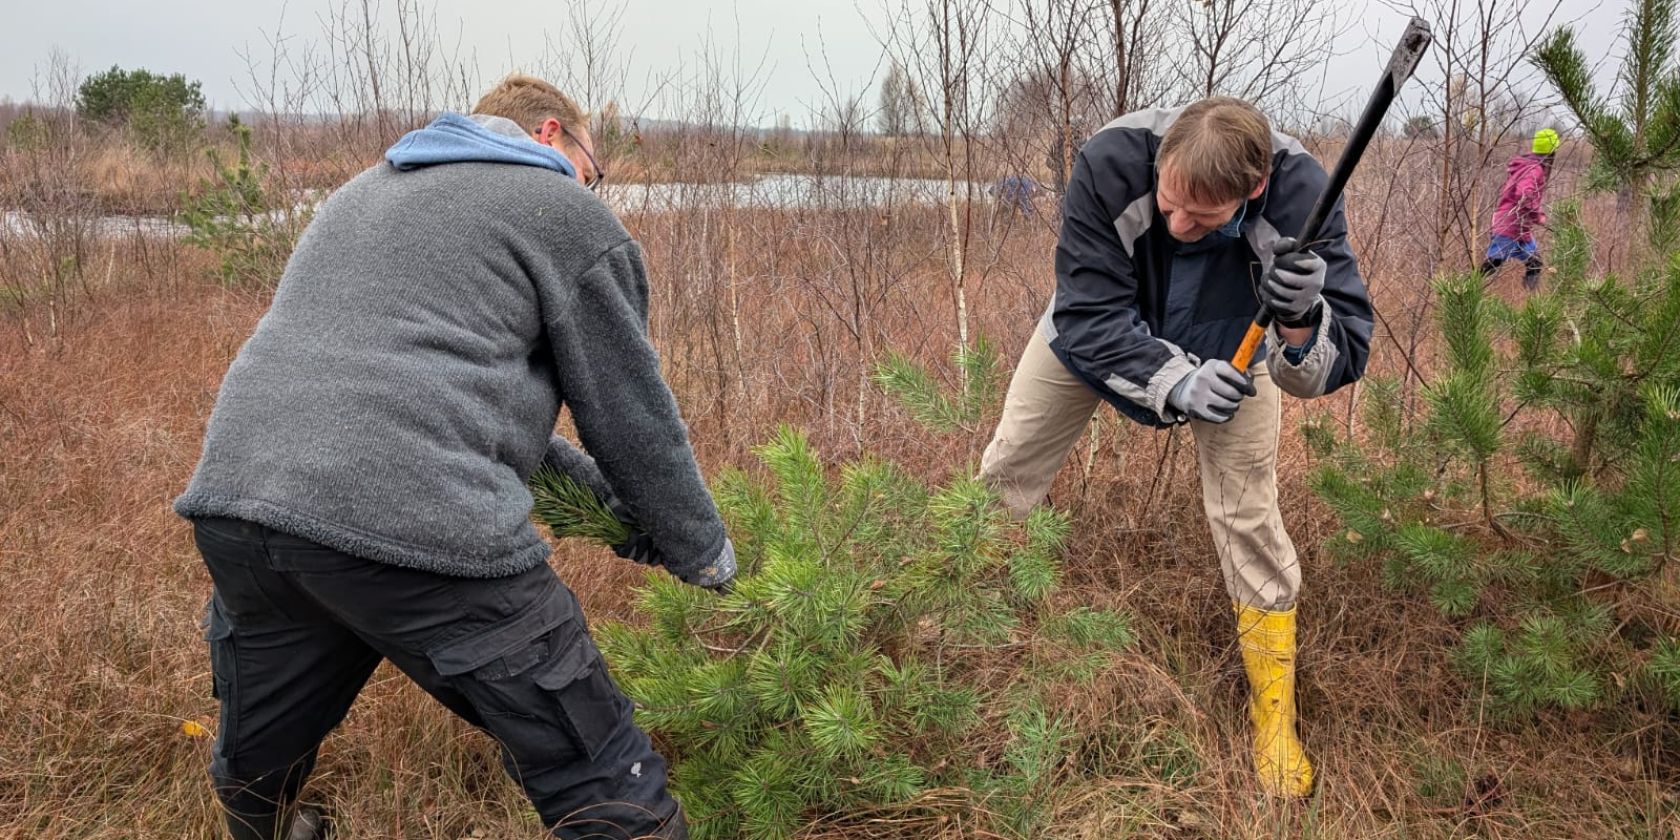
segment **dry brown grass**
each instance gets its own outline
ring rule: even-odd
[[[157,154],[136,148],[116,131],[101,135],[80,137],[45,154],[15,149],[0,149],[0,195],[7,208],[52,209],[75,205],[104,215],[154,216],[172,214],[179,206],[181,192],[195,192],[200,180],[211,176],[213,169],[204,153]],[[223,142],[217,146],[225,156],[234,149]]]
[[[1132,611],[1141,643],[1062,709],[1086,732],[1050,801],[1057,837],[1667,837],[1678,830],[1672,773],[1641,759],[1645,742],[1590,716],[1551,716],[1516,727],[1489,723],[1449,659],[1455,630],[1426,605],[1388,593],[1373,567],[1331,564],[1316,550],[1334,525],[1302,483],[1311,461],[1294,430],[1311,411],[1345,412],[1346,398],[1286,406],[1282,473],[1284,513],[1306,564],[1300,689],[1304,736],[1319,767],[1320,791],[1310,803],[1274,803],[1260,796],[1247,765],[1243,681],[1228,606],[1201,511],[1188,435],[1146,432],[1104,413],[1094,440],[1080,443],[1052,498],[1075,514],[1066,598]],[[190,474],[219,378],[267,304],[265,295],[198,282],[204,258],[138,240],[94,249],[112,277],[73,297],[73,318],[31,299],[0,320],[0,566],[8,578],[0,602],[0,702],[10,724],[0,731],[0,836],[42,838],[210,837],[214,816],[204,771],[210,743],[182,734],[183,721],[211,723],[215,712],[197,621],[210,586],[183,524],[168,509]],[[631,217],[656,285],[653,330],[707,470],[751,463],[750,448],[781,422],[805,426],[824,455],[839,460],[869,449],[932,479],[969,469],[991,426],[946,437],[929,436],[880,395],[858,391],[863,362],[890,346],[937,363],[956,340],[935,212],[903,207],[889,213],[816,209],[775,212],[679,213]],[[381,670],[326,749],[310,793],[336,807],[351,838],[536,836],[518,790],[502,777],[490,745],[389,669]],[[1050,231],[1031,222],[982,219],[973,254],[970,306],[977,331],[994,338],[1012,363],[1050,289]],[[1378,339],[1376,370],[1398,371],[1424,280],[1421,222],[1379,212],[1397,200],[1375,168],[1350,193],[1373,286],[1395,336]],[[938,792],[896,811],[817,822],[808,838],[990,837],[954,792]],[[634,617],[631,590],[641,571],[598,551],[563,546],[554,563],[595,620]],[[1435,791],[1424,786],[1431,761],[1463,767]],[[9,251],[4,268],[15,282],[39,269]],[[730,290],[737,294],[744,354],[736,356]]]

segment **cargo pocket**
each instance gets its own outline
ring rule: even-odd
[[[591,761],[598,759],[602,749],[623,722],[624,708],[618,691],[606,671],[604,662],[592,640],[581,632],[566,652],[535,672],[534,681],[541,689],[550,693],[562,716],[572,738]]]
[[[441,677],[468,699],[488,730],[522,766],[537,767],[584,758],[594,760],[629,714],[606,672],[599,653],[569,598],[549,597],[519,615],[428,652],[428,656]]]
[[[211,695],[220,701],[216,747],[216,752],[224,756],[233,755],[235,746],[235,731],[229,722],[234,718],[238,695],[237,666],[237,650],[231,627],[213,597],[203,622],[204,636],[209,649],[212,669]]]

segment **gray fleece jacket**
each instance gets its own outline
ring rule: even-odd
[[[733,554],[646,331],[648,288],[639,248],[608,209],[561,165],[530,154],[539,147],[506,119],[450,116],[446,135],[403,139],[385,162],[359,175],[327,199],[297,245],[268,312],[230,366],[210,418],[201,461],[174,509],[184,517],[231,517],[255,522],[370,560],[462,577],[505,577],[544,562],[549,550],[532,524],[527,479],[544,460],[618,496],[675,575],[706,586],[733,573]],[[589,459],[552,435],[561,405],[568,406]]]

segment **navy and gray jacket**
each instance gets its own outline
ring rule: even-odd
[[[1151,426],[1168,426],[1187,419],[1166,403],[1170,390],[1206,358],[1232,358],[1259,305],[1256,289],[1270,263],[1274,241],[1301,229],[1328,177],[1321,166],[1295,139],[1273,131],[1273,171],[1263,195],[1247,203],[1230,226],[1188,246],[1173,239],[1156,205],[1156,157],[1163,134],[1183,109],[1154,109],[1127,114],[1106,126],[1082,146],[1065,197],[1064,220],[1056,254],[1057,289],[1038,329],[1061,362],[1128,417]],[[1281,390],[1300,398],[1320,397],[1360,378],[1368,359],[1373,311],[1348,241],[1343,209],[1339,200],[1311,249],[1328,263],[1322,315],[1304,351],[1274,354],[1268,368]],[[1285,346],[1275,325],[1268,336],[1271,347]]]

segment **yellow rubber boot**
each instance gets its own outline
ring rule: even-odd
[[[1296,613],[1294,608],[1284,611],[1269,611],[1238,604],[1235,608],[1242,655],[1250,686],[1250,715],[1253,727],[1255,768],[1263,787],[1273,796],[1302,797],[1311,794],[1313,769],[1298,738],[1295,696]]]

